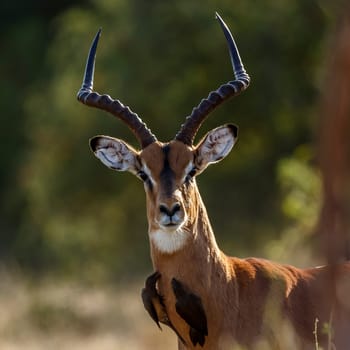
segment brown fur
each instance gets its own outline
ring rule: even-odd
[[[150,233],[156,228],[157,207],[160,200],[170,205],[172,201],[180,201],[182,210],[186,210],[188,217],[185,227],[191,234],[184,247],[171,254],[161,253],[151,240],[151,255],[154,267],[161,275],[158,285],[159,291],[163,298],[170,321],[185,340],[188,350],[192,348],[187,323],[176,313],[174,293],[171,289],[171,279],[176,278],[187,286],[190,290],[201,298],[208,321],[208,333],[203,349],[232,349],[233,344],[237,343],[248,348],[253,348],[265,340],[270,348],[283,349],[287,348],[285,341],[281,335],[286,325],[290,326],[295,348],[308,349],[315,349],[315,319],[319,319],[319,329],[333,317],[332,325],[335,330],[333,337],[338,349],[346,349],[350,344],[350,336],[341,330],[350,329],[350,309],[346,310],[342,300],[331,301],[327,286],[330,269],[326,267],[302,270],[291,266],[278,264],[262,259],[239,259],[226,256],[218,247],[205,208],[194,180],[187,187],[181,183],[183,172],[188,162],[193,160],[196,150],[175,141],[170,143],[169,164],[174,174],[174,189],[180,189],[181,196],[173,194],[165,198],[158,181],[164,162],[164,154],[161,150],[163,144],[155,143],[146,148],[140,155],[141,162],[147,164],[156,183],[152,191],[147,191],[147,209]],[[348,288],[350,283],[350,262],[339,267],[340,274],[345,277]],[[318,337],[319,344],[324,344],[328,338],[319,330]],[[185,348],[180,343],[179,348]]]
[[[314,320],[318,319],[321,326],[329,321],[334,331],[331,335],[338,350],[350,348],[350,305],[349,301],[350,281],[350,262],[337,267],[303,270],[259,259],[241,259],[227,257],[218,247],[194,178],[190,174],[188,167],[194,166],[193,171],[199,175],[209,164],[216,163],[227,155],[235,143],[238,129],[231,124],[214,129],[195,147],[190,146],[202,122],[213,109],[230,97],[235,96],[248,87],[250,78],[246,73],[229,30],[218,14],[216,14],[228,42],[236,80],[221,86],[198,105],[187,119],[174,141],[164,144],[159,142],[137,115],[118,101],[92,91],[94,62],[100,31],[96,35],[90,51],[82,88],[78,91],[78,100],[90,106],[105,110],[124,121],[139,140],[143,149],[138,152],[121,140],[100,135],[90,140],[91,147],[97,157],[107,166],[115,170],[132,172],[145,182],[151,254],[154,267],[161,275],[158,284],[159,293],[164,296],[164,305],[170,321],[190,349],[189,326],[176,312],[176,301],[170,282],[174,277],[186,290],[200,298],[208,323],[208,333],[203,349],[230,349],[237,343],[249,348],[264,344],[270,349],[287,349],[287,339],[283,337],[285,322],[293,331],[292,348],[315,349]],[[317,332],[317,337],[322,347],[326,345],[327,337]],[[146,303],[152,304],[152,296]]]

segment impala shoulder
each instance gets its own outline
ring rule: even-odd
[[[288,294],[301,276],[301,270],[289,265],[285,265],[272,262],[268,260],[255,258],[248,258],[244,259],[234,259],[234,272],[238,283],[241,287],[245,287],[249,285],[259,286],[261,288],[268,290],[272,289],[286,292]]]

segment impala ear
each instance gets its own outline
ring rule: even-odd
[[[133,173],[137,173],[138,157],[138,152],[125,142],[121,140],[107,136],[96,136],[90,139],[90,145],[91,149],[97,158],[105,165],[110,168],[114,170],[121,171],[129,171]]]
[[[201,172],[210,164],[218,162],[222,159],[228,155],[237,140],[238,134],[238,127],[232,124],[229,124],[216,128],[210,131],[199,143],[196,147],[196,166]]]

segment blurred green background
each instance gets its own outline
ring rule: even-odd
[[[225,39],[213,13],[218,11],[232,30],[247,70],[252,78],[250,89],[213,112],[200,130],[198,138],[214,127],[229,122],[240,125],[239,141],[230,155],[220,164],[210,167],[198,180],[220,247],[228,254],[241,257],[254,255],[302,266],[326,261],[318,249],[320,238],[314,233],[322,201],[322,182],[317,157],[321,94],[324,89],[327,62],[341,1],[311,0],[187,0],[167,1],[119,0],[71,1],[15,0],[2,2],[0,6],[0,96],[1,102],[0,243],[0,349],[160,349],[177,347],[174,335],[166,331],[160,334],[143,309],[139,294],[144,279],[152,270],[148,244],[145,199],[142,184],[130,174],[110,171],[94,158],[88,147],[88,139],[98,133],[122,138],[137,148],[137,142],[124,124],[103,112],[89,108],[77,102],[76,95],[81,83],[87,53],[92,39],[100,26],[103,30],[98,50],[95,78],[95,89],[119,99],[140,115],[161,141],[171,140],[195,105],[212,90],[233,77]]]
[[[88,147],[88,139],[97,134],[105,134],[122,138],[137,147],[136,141],[124,124],[103,112],[82,105],[76,101],[76,93],[80,86],[88,49],[96,30],[101,26],[103,30],[97,56],[95,87],[100,93],[107,93],[127,104],[144,119],[160,140],[170,140],[194,106],[212,90],[233,77],[225,40],[213,14],[218,11],[231,28],[252,81],[249,89],[237,98],[229,101],[212,113],[200,131],[198,138],[210,129],[227,122],[236,123],[240,128],[240,138],[231,155],[217,166],[212,166],[198,180],[219,244],[226,253],[239,256],[254,255],[276,257],[283,261],[294,245],[294,259],[299,247],[314,243],[310,232],[317,217],[321,198],[320,179],[315,161],[315,132],[318,121],[317,107],[330,34],[333,29],[337,7],[325,1],[308,0],[256,1],[209,0],[147,1],[134,0],[64,1],[28,1],[3,2],[1,13],[1,77],[0,81],[1,115],[0,227],[1,233],[0,262],[19,272],[38,277],[47,275],[116,282],[144,275],[151,270],[143,187],[132,175],[110,171],[94,158]]]

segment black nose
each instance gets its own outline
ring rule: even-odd
[[[171,217],[177,213],[179,210],[180,212],[181,207],[179,203],[176,203],[170,208],[162,203],[159,207],[160,212],[169,216],[170,217]]]

